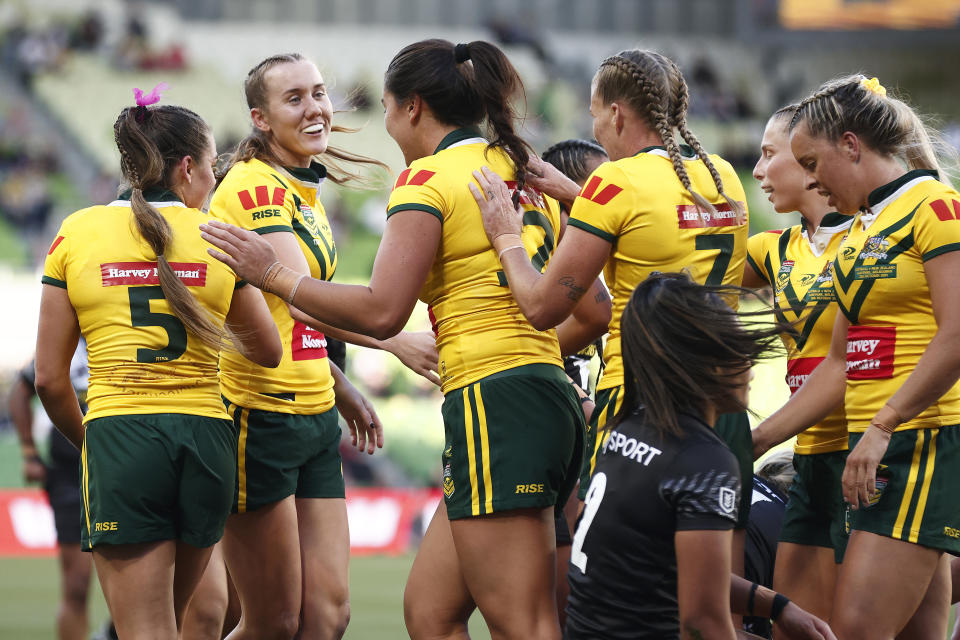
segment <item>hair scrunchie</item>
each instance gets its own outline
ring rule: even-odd
[[[155,86],[149,94],[145,94],[140,88],[134,88],[133,90],[137,106],[136,109],[135,118],[138,123],[144,122],[149,115],[149,111],[146,107],[158,102],[163,91],[165,91],[168,87],[167,83],[161,82]]]
[[[469,60],[470,60],[470,55],[467,44],[461,43],[454,46],[454,58],[456,63],[460,64]]]

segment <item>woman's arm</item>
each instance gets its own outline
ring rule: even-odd
[[[732,530],[683,530],[676,532],[674,537],[677,563],[677,594],[681,639],[686,640],[736,640],[730,610],[730,587]]]
[[[278,366],[283,356],[283,348],[276,325],[261,292],[254,287],[248,285],[235,289],[226,318],[226,325],[237,338],[241,352],[246,358],[263,367],[273,368]]]
[[[224,262],[243,278],[270,292],[290,297],[289,303],[320,321],[333,326],[382,339],[394,336],[401,330],[415,305],[419,291],[428,274],[439,245],[442,229],[440,221],[429,213],[411,210],[398,212],[389,216],[375,261],[370,285],[347,285],[321,281],[306,276],[293,291],[298,276],[291,278],[286,274],[264,284],[264,277],[278,257],[270,242],[247,230],[217,221],[201,225],[202,237],[223,251],[208,249],[210,255]]]
[[[751,265],[749,261],[745,261],[745,267],[741,286],[752,289],[757,289],[769,286],[769,283],[757,273]]]
[[[769,619],[775,617],[774,624],[784,636],[793,640],[836,640],[832,631],[825,622],[802,609],[783,596],[770,589],[752,583],[737,575],[730,574],[731,590],[730,608],[732,612],[748,616],[755,616]]]
[[[336,364],[330,362],[331,375],[334,381],[334,391],[337,410],[346,422],[351,433],[353,445],[361,452],[366,448],[368,454],[373,455],[375,448],[382,448],[384,444],[383,426],[371,403],[354,387]]]
[[[810,376],[785,405],[753,430],[754,458],[758,458],[772,447],[785,441],[824,419],[843,402],[846,385],[846,345],[849,322],[842,313],[838,313],[834,325],[830,350],[827,356],[814,370]]]
[[[473,172],[481,188],[470,182],[469,186],[481,210],[485,229],[505,271],[513,295],[525,317],[537,330],[545,330],[556,326],[566,319],[599,275],[610,254],[611,242],[577,228],[567,228],[543,275],[534,268],[524,251],[513,249],[523,246],[520,240],[522,214],[514,208],[507,185],[497,175],[484,166],[483,173]]]
[[[862,503],[866,505],[875,492],[876,469],[886,450],[893,430],[900,424],[913,418],[935,402],[955,384],[960,376],[960,288],[956,287],[955,278],[960,266],[960,252],[953,251],[925,261],[924,270],[929,288],[932,307],[937,326],[937,332],[926,348],[913,371],[875,416],[863,436],[848,457],[842,480],[844,496],[854,510]]]
[[[35,389],[54,426],[78,449],[82,448],[84,435],[83,416],[70,377],[70,363],[78,344],[80,333],[78,319],[68,296],[67,290],[53,285],[43,284],[37,338]]]
[[[612,302],[606,288],[601,280],[597,278],[589,294],[582,299],[574,308],[572,313],[556,327],[560,344],[561,354],[565,356],[574,354],[591,344],[606,333],[612,316]]]

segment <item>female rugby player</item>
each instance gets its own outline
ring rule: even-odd
[[[216,151],[210,129],[198,115],[179,106],[146,106],[151,101],[138,97],[138,107],[123,109],[114,127],[123,175],[131,189],[111,204],[79,210],[64,221],[46,259],[36,359],[36,390],[56,427],[82,452],[82,549],[93,552],[95,566],[119,637],[164,639],[176,637],[188,602],[229,515],[234,482],[236,445],[220,396],[217,362],[221,346],[235,345],[237,358],[248,358],[264,367],[276,367],[281,357],[280,340],[262,295],[208,256],[194,226],[208,219],[202,208],[213,186]],[[70,361],[82,332],[89,352],[88,414],[83,418],[70,379]]]

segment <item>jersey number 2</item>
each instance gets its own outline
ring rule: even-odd
[[[606,473],[598,472],[593,475],[585,500],[584,508],[573,539],[571,551],[571,563],[578,568],[585,574],[587,566],[588,557],[582,550],[583,544],[589,528],[599,508],[604,495],[607,481]]]
[[[711,235],[700,235],[695,237],[695,250],[719,250],[711,270],[707,276],[704,285],[722,285],[735,247],[735,234],[713,234]]]
[[[168,340],[167,346],[158,350],[146,348],[137,348],[137,362],[146,363],[166,362],[177,359],[185,353],[187,346],[187,332],[182,322],[175,316],[171,314],[154,312],[150,310],[150,301],[166,299],[160,286],[141,286],[128,288],[131,316],[131,323],[133,327],[143,327],[154,326],[162,328],[167,334]]]

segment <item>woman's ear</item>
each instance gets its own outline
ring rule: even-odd
[[[195,167],[195,163],[192,157],[188,155],[181,158],[181,159],[175,166],[173,180],[174,184],[179,182],[189,184],[192,182],[192,172]]]
[[[612,102],[610,105],[610,116],[614,129],[618,135],[623,131],[625,119],[624,116],[624,112],[621,105],[617,102]]]
[[[838,141],[837,145],[846,158],[855,163],[859,163],[861,152],[861,143],[857,135],[849,131],[843,133]]]
[[[254,107],[250,111],[251,119],[255,127],[259,130],[265,132],[270,132],[270,126],[262,109]]]
[[[416,94],[413,94],[408,98],[406,108],[409,120],[411,124],[416,124],[422,115],[425,103],[420,96]]]

